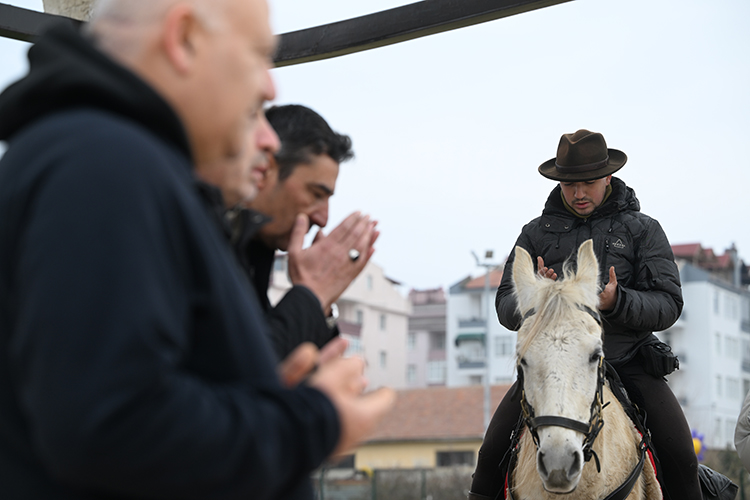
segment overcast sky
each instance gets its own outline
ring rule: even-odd
[[[553,183],[537,174],[538,165],[554,156],[560,135],[582,128],[602,132],[610,147],[623,150],[630,160],[617,175],[635,189],[644,212],[659,220],[673,244],[699,242],[721,254],[733,241],[746,262],[750,261],[750,192],[750,156],[746,150],[750,142],[750,3],[745,0],[577,0],[567,3],[463,29],[348,56],[274,70],[279,104],[302,103],[320,112],[335,129],[352,137],[357,158],[343,165],[331,207],[331,223],[337,223],[353,210],[363,210],[379,220],[382,234],[373,260],[408,288],[448,287],[469,274],[480,275],[470,251],[494,250],[498,262],[509,253],[524,223],[539,215]],[[271,0],[272,24],[278,34],[409,3],[379,0]],[[0,38],[0,88],[25,73],[27,44]],[[14,5],[41,10],[41,0],[3,0]]]

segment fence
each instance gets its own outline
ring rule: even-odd
[[[380,469],[369,471],[350,469],[321,469],[313,477],[317,500],[465,500],[468,495],[473,467],[463,466],[454,466],[431,469]],[[750,475],[743,467],[734,449],[708,450],[703,463],[726,475],[741,487],[735,500],[750,500]]]
[[[470,486],[473,467],[460,466],[429,469],[378,469],[370,472],[351,469],[322,469],[313,476],[317,500],[466,500]]]

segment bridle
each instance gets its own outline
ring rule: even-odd
[[[585,435],[583,447],[584,460],[588,462],[593,455],[596,463],[597,473],[601,472],[599,458],[593,450],[593,444],[604,424],[601,411],[608,405],[602,405],[604,381],[608,374],[616,381],[614,388],[618,391],[616,395],[622,404],[627,398],[618,387],[619,378],[616,372],[602,357],[599,358],[597,388],[591,406],[589,423],[585,423],[564,417],[554,416],[535,416],[533,408],[526,399],[523,387],[523,372],[519,362],[517,366],[518,378],[515,391],[521,391],[521,402],[522,412],[518,425],[511,435],[510,461],[506,474],[506,486],[509,500],[515,500],[511,487],[511,473],[515,465],[521,426],[526,425],[537,448],[539,447],[539,439],[537,428],[545,426],[560,426],[577,431]],[[641,420],[638,414],[628,414],[641,435],[641,440],[638,446],[639,460],[623,483],[606,496],[604,500],[625,500],[632,490],[642,472],[651,444],[651,436],[645,425],[645,411]],[[579,303],[578,308],[589,313],[602,328],[601,318],[596,311]],[[537,313],[533,308],[522,317],[522,322]],[[510,396],[515,399],[516,394]]]
[[[546,426],[555,426],[571,429],[585,435],[582,448],[584,460],[588,462],[593,456],[599,473],[601,469],[599,459],[593,449],[594,442],[604,424],[602,416],[603,404],[603,391],[605,376],[604,357],[600,356],[598,365],[597,384],[596,391],[590,407],[590,417],[588,422],[583,422],[565,417],[548,415],[536,416],[533,408],[525,396],[523,372],[521,365],[517,363],[518,381],[518,388],[521,392],[521,398],[522,420],[528,429],[537,448],[539,447],[539,438],[537,429]],[[602,321],[600,315],[594,310],[584,305],[579,304],[578,308],[592,316],[602,328]],[[537,313],[533,308],[522,317],[522,322]]]

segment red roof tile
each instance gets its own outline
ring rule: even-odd
[[[486,275],[481,275],[481,276],[474,278],[469,281],[464,285],[464,289],[482,289],[485,285],[485,279]],[[503,273],[503,269],[496,269],[490,272],[490,288],[496,288],[500,285]]]
[[[677,257],[687,257],[691,258],[697,256],[695,255],[701,251],[701,243],[692,243],[686,244],[672,245],[672,250],[676,258]]]
[[[483,418],[484,387],[480,385],[464,387],[433,387],[398,391],[398,397],[394,408],[382,421],[368,441],[373,442],[404,440],[460,439],[464,438],[481,439],[484,433]],[[491,387],[491,412],[495,409],[511,385],[499,385]]]

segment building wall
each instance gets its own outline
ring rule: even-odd
[[[470,451],[473,457],[477,456],[481,443],[481,439],[449,442],[445,441],[411,441],[376,443],[367,443],[359,447],[355,453],[355,468],[359,469],[406,468],[431,468],[436,466],[437,453],[447,451]]]

